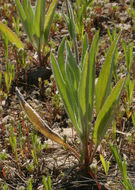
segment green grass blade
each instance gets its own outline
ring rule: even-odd
[[[58,0],[53,0],[45,17],[45,22],[44,33],[44,37],[46,44],[48,40],[48,37],[51,26],[53,19],[54,14],[55,12],[56,6],[58,2]]]
[[[48,182],[49,190],[53,189],[51,187],[51,176],[49,174],[48,178]]]
[[[122,90],[125,83],[125,78],[122,78],[116,85],[113,89],[111,93],[104,104],[99,113],[96,120],[94,128],[93,139],[96,146],[100,143],[107,131],[110,126],[113,119],[115,115],[115,109],[118,103],[120,96]]]
[[[122,172],[122,159],[119,153],[117,145],[111,146],[109,143],[109,146],[114,157],[116,161],[121,172]]]
[[[100,159],[104,169],[106,175],[108,175],[109,165],[110,164],[109,161],[105,161],[105,160],[102,154],[100,154]]]
[[[123,177],[126,181],[127,177],[127,170],[126,161],[124,159],[122,163],[123,173]]]
[[[125,190],[134,190],[133,186],[132,185],[132,184],[128,178],[127,171],[126,161],[124,159],[123,162],[120,154],[121,153],[119,153],[117,145],[111,146],[109,143],[109,146],[115,159],[122,174],[123,180],[122,182],[121,180],[121,184],[124,186]]]
[[[127,168],[125,160],[122,161],[122,159],[119,152],[117,145],[111,146],[109,143],[109,146],[117,163],[120,170],[122,174],[122,176],[125,182],[126,179],[127,181]]]
[[[121,32],[120,32],[113,42],[108,52],[103,66],[100,73],[96,87],[96,108],[97,114],[98,114],[105,101],[107,97],[110,93],[111,83],[113,68],[114,61],[117,45],[120,38]]]
[[[43,176],[42,179],[44,184],[45,190],[49,190],[48,184],[46,178],[45,180],[45,176]]]
[[[131,64],[132,66],[133,53],[133,49],[134,43],[130,43],[132,44],[130,46],[129,41],[127,45],[126,42],[124,40],[122,41],[124,53],[126,62],[126,67],[127,65],[128,72],[130,72]]]
[[[23,44],[14,32],[4,24],[1,22],[0,23],[0,30],[12,44],[15,44],[17,48],[21,48],[24,49],[24,45]]]
[[[130,181],[128,179],[125,181],[121,181],[122,186],[123,184],[124,190],[135,190],[135,189],[132,185]]]

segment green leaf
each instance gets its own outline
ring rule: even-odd
[[[76,119],[74,111],[72,105],[73,107],[73,103],[74,95],[72,91],[71,92],[71,87],[65,82],[62,76],[59,65],[56,61],[52,53],[51,55],[52,67],[56,82],[58,88],[61,96],[63,100],[65,107],[69,116],[73,123],[73,124],[76,128],[78,133],[80,133],[80,130],[77,123],[77,119]]]
[[[45,190],[49,190],[48,184],[46,178],[45,180],[45,176],[41,177],[43,178],[43,182],[44,184]]]
[[[82,135],[85,136],[85,134],[88,135],[88,112],[89,102],[88,104],[89,98],[89,92],[90,88],[89,84],[90,80],[90,69],[89,54],[87,50],[84,61],[84,66],[82,70],[81,75],[78,91],[79,108],[80,117],[81,121],[81,125],[83,133]]]
[[[117,145],[113,146],[112,147],[109,143],[109,146],[111,150],[111,152],[112,152],[115,159],[121,172],[122,172],[122,160],[118,150]]]
[[[44,27],[45,23],[45,8],[46,0],[38,0],[36,4],[34,19],[33,27],[34,32],[33,32],[35,36],[38,40],[38,45],[37,43],[37,47],[40,42],[40,45],[43,43],[41,43],[43,40]],[[39,40],[40,40],[42,41],[39,42]]]
[[[102,155],[101,153],[100,155],[100,159],[104,168],[105,174],[108,175],[109,165],[109,161],[106,162],[103,156]]]
[[[33,8],[31,4],[31,1],[30,0],[26,0],[28,1],[27,4],[27,15],[26,13],[27,17],[27,21],[26,19],[27,23],[27,26],[29,34],[29,35],[30,40],[34,40],[32,39],[33,35],[33,31],[35,30],[35,26],[33,29],[33,25],[34,17]]]
[[[14,32],[4,24],[1,22],[0,23],[0,30],[11,43],[16,45],[17,48],[21,48],[24,49],[24,45],[23,44]]]
[[[125,78],[122,78],[116,85],[113,89],[111,93],[102,107],[97,117],[96,122],[94,128],[93,139],[96,146],[100,143],[107,131],[110,126],[115,114],[115,109],[118,103],[121,93],[122,90],[125,82]]]
[[[134,43],[131,43],[131,46],[128,41],[128,46],[124,40],[122,41],[124,52],[126,63],[126,67],[127,65],[128,72],[130,72],[131,64],[132,66],[133,53],[133,49]]]
[[[99,36],[99,32],[97,32],[94,37],[93,39],[89,53],[90,70],[90,85],[89,100],[89,109],[88,111],[89,115],[88,119],[89,117],[89,123],[91,120],[93,108],[94,99],[95,87],[95,62],[98,49]]]
[[[4,72],[5,82],[8,93],[9,91],[9,84],[10,86],[9,81],[9,77],[7,73],[8,72]]]
[[[49,190],[53,189],[51,187],[51,176],[49,174],[48,178],[48,182]]]
[[[59,47],[58,52],[58,61],[60,70],[64,80],[65,80],[65,58],[64,54],[65,46],[65,42],[66,38],[63,38],[63,39]]]
[[[126,181],[127,177],[127,168],[125,159],[122,163],[123,176],[123,177]]]
[[[58,0],[53,0],[45,17],[45,21],[44,34],[45,41],[47,44],[49,32],[50,30],[54,15],[57,3],[58,3]]]
[[[68,80],[72,83],[69,84],[72,85],[75,90],[77,90],[80,79],[80,69],[78,65],[77,64],[76,60],[73,55],[69,45],[70,44],[66,43],[66,56],[67,54],[66,61],[66,72]]]
[[[68,0],[67,2],[67,9],[69,18],[63,13],[64,18],[68,28],[68,30],[70,34],[71,39],[74,41],[75,41],[76,31],[76,27],[74,19],[74,17],[71,5]]]
[[[80,107],[80,114],[82,126],[84,128],[86,128],[82,130],[89,134],[89,129],[85,129],[88,127],[88,122],[90,122],[92,117],[93,106],[94,98],[95,77],[95,60],[97,51],[99,35],[99,32],[97,32],[94,37],[89,53],[88,54],[88,50],[86,53],[82,70],[81,75],[78,91],[78,96]]]
[[[130,183],[130,179],[129,181],[128,179],[121,182],[122,186],[123,184],[124,190],[135,190],[134,186],[133,188],[131,181]]]
[[[132,184],[128,178],[127,171],[126,161],[124,159],[123,162],[120,154],[121,153],[119,153],[117,145],[111,146],[109,143],[109,146],[115,159],[122,174],[123,180],[121,183],[122,183],[125,188],[125,189],[130,190],[134,190],[133,186],[132,185]]]
[[[15,0],[18,11],[20,17],[23,22],[25,21],[26,17],[25,11],[24,10],[20,2],[20,0]]]
[[[28,186],[27,190],[32,190],[32,179],[30,177],[28,181]]]
[[[88,43],[88,36],[86,32],[84,36],[84,37],[82,50],[81,63],[81,70],[83,68],[84,58],[87,50],[89,46]]]
[[[110,47],[105,60],[104,64],[102,68],[97,82],[96,89],[96,108],[97,114],[98,114],[104,103],[107,97],[110,93],[111,83],[113,68],[114,61],[117,45],[120,38],[121,33],[121,31],[112,43],[111,47]]]
[[[67,89],[68,96],[70,100],[71,104],[74,114],[75,118],[76,118],[77,122],[79,122],[78,113],[78,99],[77,90],[79,85],[80,77],[80,69],[78,65],[77,64],[76,60],[73,55],[71,51],[70,47],[68,43],[66,43],[66,63],[65,74],[65,78]]]
[[[33,9],[31,5],[31,2],[28,0],[23,0],[22,4],[21,5],[20,0],[15,0],[16,2],[17,9],[21,20],[25,31],[28,36],[30,41],[33,42],[32,36],[33,24]]]

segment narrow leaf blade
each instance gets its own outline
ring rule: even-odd
[[[63,39],[59,47],[58,52],[58,61],[61,73],[63,77],[64,80],[65,78],[65,58],[64,54],[65,46],[65,42],[66,38],[63,38]]]
[[[122,78],[116,85],[113,89],[111,93],[104,104],[99,113],[97,117],[96,122],[94,128],[93,139],[96,146],[100,143],[107,131],[110,126],[115,114],[114,112],[117,104],[119,100],[121,92],[125,83],[125,78]]]
[[[69,75],[73,74],[72,75],[73,80],[69,81],[71,82],[71,85],[73,85],[74,89],[77,90],[78,84],[80,80],[80,70],[79,66],[78,66],[75,58],[72,53],[71,49],[68,43],[66,43],[66,51],[67,55],[66,66],[66,71],[68,79],[70,80],[71,76]],[[69,73],[68,71],[67,69],[69,69]]]
[[[80,107],[80,114],[82,125],[82,127],[88,128],[88,122],[92,121],[91,120],[93,107],[94,97],[95,79],[95,60],[97,51],[99,35],[99,32],[97,32],[94,37],[92,43],[91,47],[89,52],[87,51],[85,56],[82,70],[80,80],[78,91],[78,96]],[[89,130],[87,129],[86,130],[89,134]]]
[[[42,36],[44,31],[45,17],[45,6],[46,0],[38,0],[36,4],[34,19],[34,26],[33,24],[34,28],[34,33],[38,39],[39,37],[40,39],[41,34]]]
[[[24,10],[20,2],[20,0],[15,0],[18,11],[20,17],[23,22],[25,21],[26,17]]]
[[[94,37],[92,43],[89,53],[89,57],[90,71],[90,78],[89,80],[90,82],[89,89],[90,87],[89,92],[89,108],[88,112],[89,114],[88,119],[90,123],[92,115],[93,107],[94,100],[95,86],[95,62],[98,49],[99,37],[99,32],[97,32]]]
[[[89,54],[87,50],[84,61],[84,65],[83,69],[81,73],[80,84],[79,82],[78,93],[79,108],[79,112],[81,121],[81,125],[83,132],[84,133],[89,134],[88,133],[88,109],[89,103],[88,105],[89,95],[89,72],[90,68],[88,67],[90,67],[89,62]],[[84,135],[86,134],[84,134],[82,134]]]
[[[97,114],[98,114],[105,101],[107,97],[110,93],[111,82],[113,69],[114,59],[117,46],[118,42],[120,38],[121,33],[120,32],[113,42],[108,52],[103,66],[100,73],[96,87],[96,108]]]
[[[64,146],[66,146],[66,144],[58,134],[52,131],[49,127],[41,118],[37,113],[24,99],[22,95],[18,89],[19,88],[16,88],[16,92],[18,97],[20,101],[20,103],[22,107],[26,113],[28,117],[34,126],[35,126],[36,130],[40,131],[40,132],[50,139]]]
[[[48,41],[48,37],[51,26],[53,19],[56,7],[56,6],[58,2],[58,0],[53,0],[50,6],[46,16],[45,17],[45,22],[44,33],[44,37],[46,43]]]
[[[33,18],[33,13],[31,3],[29,0],[24,0],[21,5],[20,0],[15,0],[18,12],[19,15],[23,25],[25,31],[29,38],[31,42],[33,42],[32,38],[32,34]]]
[[[51,55],[52,67],[56,82],[58,89],[63,100],[66,110],[69,115],[70,119],[72,120],[73,124],[76,128],[79,134],[79,129],[77,123],[74,113],[72,106],[72,102],[73,96],[71,99],[72,93],[72,91],[71,91],[69,86],[64,82],[67,81],[63,79],[60,69],[59,65],[56,61],[52,53]]]
[[[17,36],[11,29],[1,22],[0,23],[0,30],[12,44],[15,44],[17,48],[21,48],[24,49],[24,45],[23,44]]]
[[[88,35],[86,34],[85,33],[84,37],[82,50],[81,63],[81,68],[83,68],[83,64],[85,55],[88,48]]]

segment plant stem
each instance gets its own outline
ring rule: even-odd
[[[80,161],[80,156],[76,150],[72,148],[69,144],[65,144],[66,149],[67,148],[72,152],[73,152],[77,159]]]
[[[39,66],[43,65],[42,64],[41,55],[40,49],[38,52],[39,62]]]
[[[93,159],[97,150],[97,147],[99,146],[95,146],[93,151],[89,160],[89,164],[91,164],[93,161]]]
[[[84,164],[86,169],[88,169],[89,163],[89,159],[88,146],[88,137],[86,137],[83,145],[84,155]]]
[[[39,39],[38,54],[39,60],[39,66],[41,67],[43,63],[42,62],[41,47],[41,39]]]
[[[94,141],[90,140],[89,149],[89,159],[91,156],[92,150],[93,142]]]
[[[89,167],[89,156],[88,143],[88,135],[86,134],[88,134],[85,130],[84,134],[86,135],[83,135],[82,140],[82,149],[84,160],[84,166],[87,171]]]

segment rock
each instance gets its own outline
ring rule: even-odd
[[[8,115],[6,116],[2,119],[2,123],[7,124],[12,122],[13,120],[14,122],[14,118],[12,116]]]
[[[22,184],[18,189],[19,190],[25,190],[25,188]]]
[[[4,99],[2,102],[2,106],[5,106],[6,102]]]
[[[42,185],[41,185],[36,189],[39,190],[44,190],[44,186]]]

